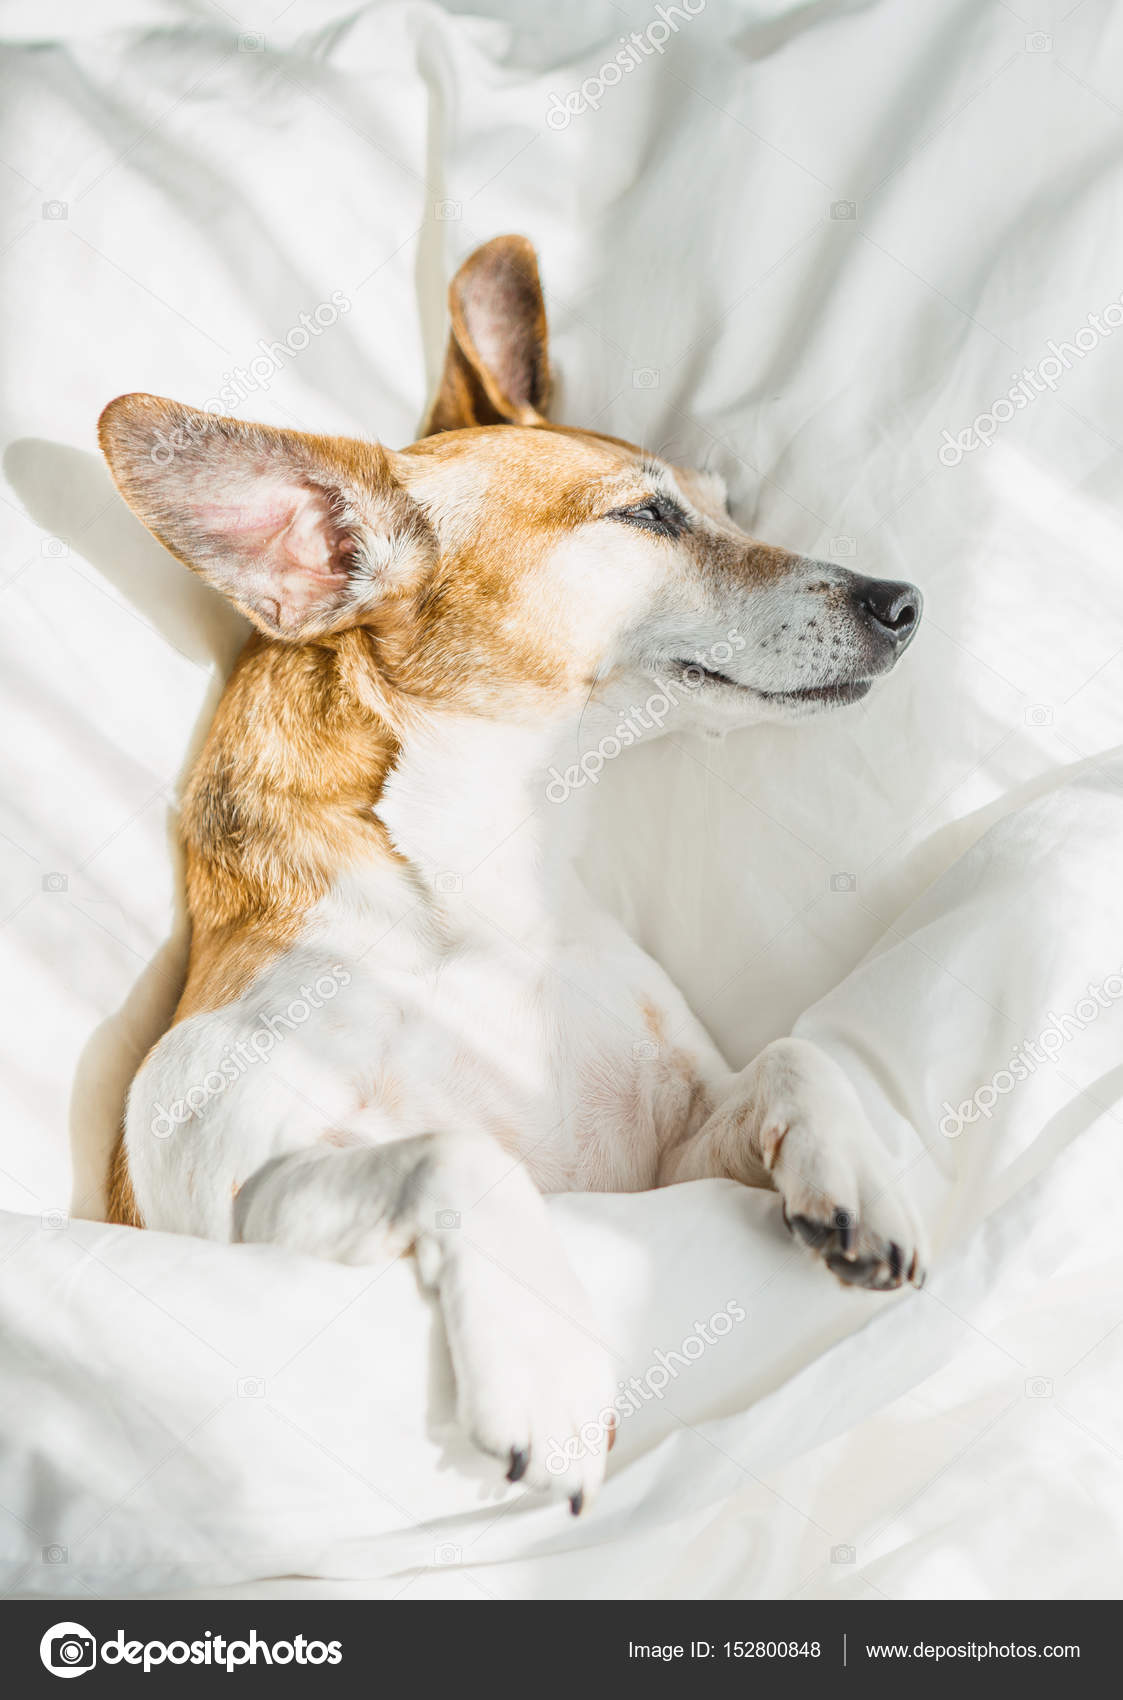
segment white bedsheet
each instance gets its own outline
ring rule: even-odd
[[[1117,1594],[1123,1579],[1123,1432],[1118,1404],[1123,1282],[1116,1227],[1123,1015],[1107,989],[1123,969],[1120,524],[1117,499],[1123,360],[1118,81],[1123,20],[1112,8],[934,3],[707,4],[625,75],[601,74],[630,28],[654,42],[645,0],[561,8],[489,0],[489,20],[418,3],[195,6],[126,0],[94,8],[39,2],[7,8],[0,146],[4,184],[2,679],[5,737],[0,1275],[0,1584],[11,1592],[356,1591],[378,1594]],[[130,1073],[174,1003],[184,948],[172,833],[175,792],[242,635],[236,618],[155,545],[119,503],[94,452],[93,421],[111,394],[142,388],[200,405],[339,290],[346,308],[236,407],[242,417],[410,440],[439,360],[446,279],[465,250],[505,228],[539,244],[554,333],[559,415],[721,467],[742,521],[774,540],[923,585],[927,620],[905,666],[874,701],[828,724],[650,748],[619,759],[599,784],[588,876],[680,981],[735,1063],[797,1021],[844,1061],[927,1214],[938,1263],[926,1292],[897,1301],[839,1292],[783,1235],[774,1200],[715,1182],[639,1197],[554,1202],[626,1377],[642,1377],[730,1302],[748,1314],[625,1421],[601,1501],[580,1521],[499,1485],[447,1427],[449,1386],[439,1331],[407,1268],[368,1272],[96,1225],[97,1183]],[[1020,1046],[1060,1027],[1061,1046],[1008,1089],[1001,1073]],[[988,1113],[956,1134],[953,1108],[987,1085]],[[549,118],[582,84],[597,108]]]

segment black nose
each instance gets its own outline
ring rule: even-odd
[[[901,648],[912,638],[920,619],[923,603],[920,591],[911,583],[859,577],[853,585],[853,595],[858,606],[869,615],[873,622]]]

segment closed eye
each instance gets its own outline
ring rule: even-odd
[[[652,498],[634,506],[612,511],[607,517],[630,524],[668,536],[677,536],[685,530],[687,525],[686,515],[677,504],[665,498]]]

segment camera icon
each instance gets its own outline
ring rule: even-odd
[[[59,1209],[50,1209],[41,1213],[41,1225],[45,1230],[56,1231],[66,1229],[69,1223],[69,1215],[67,1211]]]
[[[253,1398],[260,1399],[265,1397],[266,1389],[264,1379],[257,1377],[245,1377],[238,1380],[235,1385],[236,1395],[241,1398]]]
[[[843,535],[832,538],[830,542],[830,552],[833,557],[839,559],[850,558],[855,555],[857,546],[856,541],[853,537]]]
[[[1053,38],[1050,34],[1038,31],[1027,35],[1025,39],[1025,52],[1037,54],[1051,52],[1053,45]]]
[[[56,537],[43,538],[41,545],[41,554],[46,557],[53,558],[62,558],[68,556],[70,552],[67,544],[62,540]]]
[[[64,221],[68,219],[69,210],[68,203],[55,199],[42,203],[41,215],[44,220],[51,221]]]
[[[1027,724],[1033,726],[1051,726],[1054,722],[1054,711],[1051,705],[1041,704],[1036,704],[1026,708],[1024,717]]]
[[[829,887],[832,893],[854,893],[857,888],[857,879],[854,873],[846,871],[837,871],[830,876]]]
[[[659,1051],[658,1045],[649,1039],[633,1042],[631,1049],[633,1057],[638,1060],[649,1060],[657,1058]]]
[[[856,203],[848,200],[840,200],[831,203],[830,215],[833,220],[847,220],[852,221],[856,219]]]
[[[830,1561],[834,1564],[852,1564],[856,1562],[856,1550],[853,1545],[844,1543],[832,1547],[830,1553]]]
[[[657,388],[660,382],[660,370],[646,367],[633,370],[632,378],[633,388],[647,390]]]
[[[65,1564],[69,1562],[69,1550],[66,1546],[52,1543],[42,1548],[42,1562],[49,1564]]]
[[[439,221],[458,221],[462,215],[462,203],[455,200],[442,200],[436,202],[434,208],[435,217]]]
[[[435,1225],[438,1230],[455,1230],[461,1227],[461,1212],[453,1210],[444,1209],[436,1212],[435,1217]]]
[[[83,1626],[75,1624],[53,1626],[40,1641],[40,1655],[42,1662],[52,1673],[66,1676],[79,1674],[94,1667],[96,1660],[96,1644],[94,1638]]]
[[[266,36],[260,32],[244,32],[239,35],[237,41],[237,51],[243,53],[263,53],[266,48]]]
[[[1049,1398],[1053,1396],[1054,1390],[1054,1382],[1052,1378],[1044,1377],[1034,1377],[1027,1379],[1025,1385],[1025,1393],[1028,1398]]]
[[[435,888],[439,893],[447,895],[460,893],[463,889],[463,882],[460,875],[452,872],[442,872],[437,875],[434,881]]]
[[[434,1548],[434,1562],[440,1565],[459,1564],[462,1560],[462,1547],[452,1543],[443,1543]]]
[[[60,872],[54,871],[48,873],[42,877],[41,884],[43,891],[53,893],[66,892],[69,887],[68,877]]]

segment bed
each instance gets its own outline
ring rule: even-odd
[[[1123,1582],[1123,1263],[1117,1231],[1123,1086],[1123,608],[1118,484],[1123,416],[1123,161],[1117,104],[1123,24],[1118,8],[865,0],[576,4],[407,0],[207,5],[178,0],[14,1],[4,17],[0,151],[4,182],[2,605],[4,746],[0,1171],[0,1587],[9,1596],[986,1598],[1118,1595]],[[923,1292],[883,1297],[839,1289],[783,1231],[776,1198],[723,1183],[550,1201],[635,1400],[597,1505],[582,1518],[510,1486],[456,1434],[441,1327],[407,1265],[369,1271],[104,1225],[104,1169],[130,1075],[173,1009],[186,959],[175,801],[245,628],[124,509],[95,450],[96,415],[113,394],[141,389],[283,425],[411,441],[440,365],[447,278],[473,245],[511,229],[538,245],[554,336],[555,414],[721,470],[742,524],[772,541],[924,588],[926,621],[905,665],[871,702],[828,721],[630,750],[597,783],[587,879],[675,977],[735,1065],[788,1030],[815,1038],[843,1063],[928,1225],[934,1271]]]

